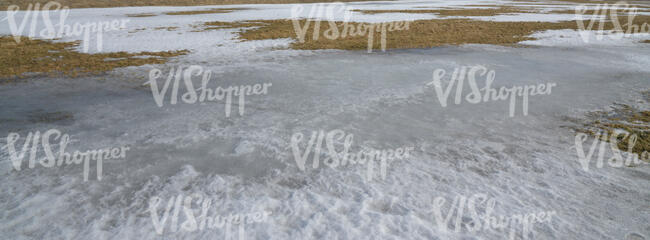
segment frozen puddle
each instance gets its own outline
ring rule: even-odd
[[[442,212],[445,217],[454,197],[483,193],[497,201],[492,215],[501,216],[554,211],[551,221],[534,224],[529,237],[536,239],[622,239],[650,235],[650,169],[646,166],[631,168],[592,168],[584,172],[577,159],[573,136],[564,117],[582,117],[585,111],[602,109],[616,101],[647,108],[639,93],[648,85],[650,47],[603,46],[596,49],[576,48],[564,49],[543,47],[511,48],[488,46],[466,46],[378,53],[325,51],[317,55],[252,60],[250,64],[226,68],[202,64],[207,69],[213,69],[213,83],[220,86],[272,83],[266,95],[248,96],[243,116],[235,104],[230,117],[225,117],[224,102],[157,106],[146,83],[146,76],[151,67],[131,68],[104,77],[71,79],[37,79],[0,87],[1,135],[57,128],[71,136],[70,150],[97,149],[110,146],[131,146],[126,158],[104,161],[103,179],[97,182],[93,166],[88,183],[83,181],[81,165],[14,171],[6,151],[2,151],[0,204],[4,210],[0,232],[9,239],[153,239],[166,238],[216,239],[239,233],[239,227],[170,232],[169,219],[163,236],[157,234],[148,209],[150,197],[161,197],[158,218],[172,196],[199,193],[213,199],[212,215],[271,213],[264,219],[246,224],[243,232],[246,239],[506,239],[510,230],[492,229],[454,232],[456,214],[450,219],[448,231],[441,231],[435,218],[434,199],[440,197],[447,199]],[[496,72],[495,87],[557,82],[550,95],[530,97],[528,117],[523,115],[518,101],[515,117],[508,117],[508,101],[453,104],[453,92],[448,106],[442,108],[433,88],[427,86],[435,69],[444,69],[450,74],[455,67],[481,65]],[[368,146],[379,150],[413,146],[410,158],[389,163],[385,177],[367,181],[365,165],[311,169],[311,157],[306,171],[299,170],[291,150],[291,135],[300,132],[308,139],[313,130],[328,132],[338,129],[354,136],[351,153]],[[460,222],[468,225],[472,218],[467,212]],[[177,221],[180,226],[186,219],[182,210]],[[192,203],[196,216],[200,215],[200,205]],[[516,239],[521,239],[522,228],[516,227]]]

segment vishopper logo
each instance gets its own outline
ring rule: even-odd
[[[633,34],[644,33],[650,33],[650,26],[647,22],[640,25],[632,23],[637,15],[638,9],[632,5],[632,7],[626,2],[621,1],[611,5],[606,3],[602,4],[598,4],[595,8],[591,9],[587,6],[583,5],[577,6],[575,10],[575,14],[577,21],[579,32],[584,42],[588,43],[590,39],[588,31],[592,31],[596,22],[598,22],[598,33],[595,38],[598,40],[602,40],[606,34],[611,39],[618,40],[624,37],[629,37]],[[606,32],[604,30],[608,14],[609,11],[609,16],[614,29]],[[593,13],[586,26],[583,17],[588,10],[593,10]],[[627,14],[627,23],[623,24],[620,23],[619,12]]]
[[[162,217],[158,212],[159,205],[164,201],[159,197],[154,197],[150,198],[148,211],[151,217],[153,225],[157,234],[162,235],[164,232],[168,218],[171,217],[169,224],[169,230],[172,232],[182,231],[189,232],[202,231],[206,229],[218,229],[225,228],[225,239],[230,239],[234,236],[232,228],[235,224],[238,228],[238,240],[245,240],[245,232],[244,225],[268,221],[268,217],[272,212],[266,211],[251,212],[243,214],[239,213],[221,216],[217,215],[209,216],[212,208],[212,199],[201,194],[195,193],[188,196],[179,195],[171,197],[164,206]],[[185,220],[179,224],[181,210]],[[195,210],[194,206],[200,208]]]
[[[462,196],[456,196],[448,207],[446,205],[447,199],[443,197],[436,197],[433,201],[433,213],[436,224],[441,232],[448,232],[450,229],[450,222],[453,216],[455,210],[455,219],[452,223],[454,232],[460,233],[464,227],[470,233],[489,230],[491,229],[501,231],[508,229],[508,239],[516,239],[519,231],[516,229],[521,229],[521,237],[517,239],[529,239],[530,235],[533,235],[533,224],[538,223],[550,223],[552,219],[553,215],[557,215],[555,211],[541,211],[536,213],[516,214],[509,216],[497,216],[493,215],[497,202],[495,198],[490,198],[485,194],[475,194],[470,197]],[[443,209],[448,209],[446,215],[443,215]],[[466,207],[468,212],[464,211]]]
[[[640,160],[650,160],[650,156],[647,151],[642,152],[641,155],[632,152],[638,138],[635,134],[630,135],[628,132],[614,132],[608,137],[608,132],[597,132],[587,153],[582,145],[590,138],[587,134],[583,133],[576,134],[575,139],[575,147],[578,157],[578,159],[584,171],[589,171],[590,164],[595,153],[598,149],[598,154],[596,162],[596,167],[601,169],[604,165],[604,160],[608,151],[607,145],[609,145],[609,150],[611,150],[611,156],[607,161],[608,165],[612,167],[635,166],[649,163]],[[622,152],[626,152],[619,149],[618,145],[620,135],[622,140],[627,139],[627,158],[622,157]],[[604,139],[609,141],[600,141]]]
[[[86,152],[75,151],[71,153],[66,152],[66,148],[70,141],[70,136],[56,129],[50,129],[41,135],[40,131],[33,132],[28,133],[20,151],[15,150],[17,143],[20,138],[20,134],[16,133],[10,133],[7,137],[7,144],[5,147],[9,154],[13,166],[16,171],[22,170],[22,163],[28,150],[29,152],[29,160],[28,165],[30,169],[35,168],[37,163],[46,168],[59,167],[65,163],[66,165],[79,164],[83,163],[83,169],[84,181],[88,181],[90,162],[95,160],[96,164],[97,179],[102,180],[102,168],[104,160],[117,159],[126,157],[126,151],[130,149],[129,147],[109,148],[85,151]],[[56,156],[52,148],[51,139],[58,140],[59,150]],[[39,144],[42,146],[45,156],[38,158]]]
[[[317,169],[320,164],[320,160],[323,150],[323,140],[328,148],[322,163],[331,168],[336,168],[340,166],[355,165],[367,165],[366,180],[371,181],[373,180],[375,168],[375,160],[379,161],[379,169],[382,180],[386,180],[388,161],[407,159],[410,157],[410,152],[414,150],[413,146],[394,149],[387,149],[379,150],[366,148],[356,153],[350,153],[350,149],[353,141],[353,134],[347,134],[342,130],[337,130],[326,132],[322,130],[317,131],[313,131],[304,151],[301,152],[300,146],[305,138],[304,134],[299,132],[293,134],[291,138],[291,147],[293,155],[299,169],[306,171],[305,164],[313,149],[312,160],[312,165],[313,169]],[[340,140],[344,140],[341,152],[336,150],[336,145],[341,145]]]
[[[182,80],[185,87],[185,92],[180,96],[180,100],[187,104],[202,103],[206,101],[221,101],[225,100],[225,111],[226,117],[230,117],[233,97],[238,97],[239,114],[244,116],[245,104],[245,96],[250,95],[264,95],[268,93],[268,88],[272,86],[272,83],[267,83],[250,85],[232,86],[225,88],[219,86],[213,89],[209,87],[212,73],[210,70],[204,70],[202,66],[193,65],[186,68],[180,67],[170,69],[167,78],[162,86],[158,88],[158,79],[162,77],[163,72],[159,69],[152,69],[149,73],[149,80],[143,85],[150,85],[154,100],[158,107],[163,107],[167,93],[170,92],[169,101],[172,106],[179,102],[179,95],[180,81]],[[193,76],[198,76],[201,78],[200,87],[195,90]],[[171,83],[171,90],[169,88]]]
[[[330,40],[342,39],[348,37],[367,36],[368,40],[367,52],[371,53],[373,48],[375,33],[380,33],[380,43],[382,52],[386,50],[387,40],[387,32],[408,30],[410,21],[383,22],[381,23],[366,23],[360,22],[354,24],[350,22],[352,9],[344,4],[339,2],[326,4],[321,3],[312,5],[307,18],[301,27],[301,16],[305,7],[302,5],[295,5],[291,10],[293,27],[299,41],[304,44],[307,31],[313,21],[314,24],[313,29],[312,40],[317,41],[321,34],[321,21],[317,20],[323,18],[327,20],[329,28],[323,32],[323,37]],[[335,20],[336,14],[343,15],[343,20],[342,24],[338,24]],[[339,32],[339,27],[343,28]]]
[[[457,105],[461,103],[465,82],[469,85],[470,91],[464,98],[468,103],[475,104],[483,102],[505,100],[509,100],[509,116],[514,117],[517,101],[517,97],[521,97],[523,115],[527,117],[529,106],[529,96],[544,95],[550,95],[553,87],[557,85],[556,83],[550,83],[534,85],[518,86],[514,86],[510,88],[504,87],[497,89],[491,88],[496,77],[495,70],[489,70],[483,66],[464,66],[459,68],[455,68],[445,89],[442,85],[443,79],[446,75],[446,69],[437,69],[433,71],[433,80],[425,85],[429,86],[433,86],[437,97],[442,107],[446,107],[451,92],[454,87],[456,88],[454,102]],[[485,77],[485,85],[480,88],[477,82],[477,76]]]
[[[90,33],[96,33],[96,47],[97,51],[102,51],[103,47],[103,32],[116,31],[126,28],[126,24],[131,20],[127,19],[108,21],[89,22],[83,23],[76,22],[72,25],[67,24],[66,21],[70,13],[70,9],[58,2],[52,1],[45,4],[41,7],[40,3],[33,4],[29,4],[25,11],[21,11],[19,6],[15,5],[8,6],[6,20],[8,21],[9,27],[14,38],[17,43],[21,43],[21,37],[24,36],[25,28],[29,22],[29,32],[27,36],[31,38],[37,37],[43,39],[59,39],[63,37],[79,37],[83,36],[82,47],[84,52],[88,52],[90,47]],[[49,14],[58,14],[59,21],[58,24],[53,24]],[[37,33],[37,28],[39,25],[39,15],[41,15],[44,28]],[[22,17],[19,25],[16,18],[19,12],[21,13]]]

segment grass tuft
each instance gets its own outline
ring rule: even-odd
[[[623,151],[630,151],[640,155],[644,152],[650,152],[650,111],[643,111],[624,104],[614,104],[611,110],[607,111],[597,111],[586,114],[587,120],[579,127],[574,128],[575,131],[585,133],[595,137],[601,136],[601,141],[610,141],[609,136],[616,132],[624,132],[630,135],[618,134],[617,148]],[[637,139],[633,146],[628,146],[629,142],[629,136],[636,135]],[[650,92],[646,92],[642,95],[650,95]],[[642,160],[649,161],[650,159],[644,159]],[[606,133],[606,139],[604,133]]]
[[[168,58],[188,54],[188,50],[160,52],[149,52],[131,53],[123,52],[90,54],[78,52],[72,49],[77,47],[80,42],[55,42],[43,40],[38,40],[21,37],[20,43],[16,42],[12,36],[2,36],[0,39],[0,46],[4,50],[0,52],[0,79],[7,78],[23,78],[29,76],[34,76],[45,75],[52,76],[63,75],[71,77],[75,77],[102,73],[117,68],[132,66],[139,66],[149,64],[161,64],[166,62]]]

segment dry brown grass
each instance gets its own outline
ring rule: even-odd
[[[598,11],[591,9],[587,10],[583,11],[585,12],[579,12],[583,15],[611,15],[612,11],[608,9],[601,9]],[[548,13],[557,14],[576,14],[576,10],[574,9],[569,9],[565,10],[556,10],[548,12]],[[618,16],[628,15],[631,13],[628,11],[623,11],[619,9],[619,10],[615,11]],[[650,12],[650,9],[637,9],[637,12]]]
[[[189,6],[212,5],[248,4],[276,4],[299,3],[335,2],[366,1],[372,1],[370,0],[58,0],[63,6],[67,6],[71,8],[97,8],[116,7],[139,6]],[[8,6],[13,5],[18,5],[23,9],[27,8],[29,4],[40,3],[41,5],[46,3],[50,0],[2,0],[0,3],[0,9],[7,9]]]
[[[126,14],[127,17],[149,17],[156,16],[156,14],[150,13],[141,13],[139,14]]]
[[[581,127],[574,128],[575,131],[586,133],[593,136],[600,137],[602,141],[610,141],[610,136],[616,131],[622,130],[632,135],[637,135],[637,142],[632,146],[627,145],[630,143],[627,138],[623,138],[624,135],[619,135],[617,147],[621,150],[628,151],[630,148],[632,153],[640,154],[644,152],[650,152],[650,111],[641,111],[628,105],[620,104],[615,104],[611,111],[598,111],[587,114],[587,118]],[[643,159],[649,161],[650,159]]]
[[[650,43],[650,40],[645,40],[640,43]]]
[[[139,66],[149,64],[161,64],[166,62],[169,57],[174,57],[188,53],[188,51],[150,52],[130,53],[122,52],[93,54],[81,53],[71,49],[75,47],[80,43],[76,42],[56,42],[41,40],[33,40],[23,37],[18,44],[13,37],[8,36],[4,36],[0,38],[0,47],[4,50],[0,52],[0,78],[22,78],[28,76],[34,76],[47,75],[52,76],[63,75],[73,77],[102,73],[116,68],[132,66]]]
[[[423,48],[447,45],[474,44],[485,44],[508,45],[533,39],[527,36],[537,31],[549,29],[569,29],[576,28],[576,24],[572,22],[549,23],[545,22],[499,22],[479,21],[463,19],[441,19],[439,20],[422,20],[411,22],[408,30],[396,31],[387,33],[387,48]],[[312,39],[313,27],[310,27],[307,31],[305,42],[295,42],[290,46],[295,49],[338,49],[359,50],[367,48],[368,36],[358,36],[341,38],[333,40],[322,37],[324,32],[329,28],[328,22],[321,22],[320,37],[317,41]],[[261,21],[269,24],[257,29],[244,30],[241,34],[241,38],[245,40],[273,39],[278,38],[297,38],[291,20],[275,20],[273,21]],[[379,34],[375,32],[374,41],[375,46],[379,45]],[[338,27],[341,32],[343,23],[337,22]],[[302,20],[301,26],[306,23]]]
[[[195,30],[198,31],[213,30],[231,28],[235,28],[254,27],[260,27],[265,25],[264,23],[258,22],[251,22],[247,21],[241,22],[228,22],[215,21],[211,22],[207,22],[202,25],[200,30]]]
[[[625,2],[632,5],[637,4],[647,4],[647,1],[643,0],[639,1],[631,0],[625,0],[627,1],[621,0],[558,0],[556,1],[565,2],[571,4],[571,3],[576,4],[588,4],[592,5],[599,4],[607,4],[611,5],[615,4],[619,2]],[[647,8],[647,6],[639,5],[634,5],[640,8]],[[540,3],[544,3],[546,1],[544,0],[540,1],[538,0],[532,0]]]
[[[569,9],[565,10],[558,10],[550,11],[547,13],[554,14],[576,14],[576,10],[574,9]],[[596,14],[596,11],[594,10],[585,10],[584,13],[581,14],[586,15],[592,15]],[[610,14],[606,11],[600,11],[599,10],[598,15],[607,15]]]
[[[512,45],[527,40],[534,40],[530,35],[538,31],[564,29],[578,29],[577,21],[553,22],[495,22],[464,19],[436,19],[432,20],[421,20],[410,22],[409,30],[387,32],[387,49],[418,48],[425,48],[446,45],[479,44]],[[349,36],[331,40],[324,37],[324,32],[330,28],[328,21],[322,21],[320,24],[319,37],[316,41],[312,38],[315,24],[312,22],[306,34],[305,42],[295,42],[290,47],[294,49],[306,49],[310,50],[321,49],[335,49],[356,50],[367,49],[368,36]],[[255,22],[263,23],[262,27],[242,30],[239,37],[244,40],[255,40],[289,38],[298,39],[291,20],[260,20]],[[650,21],[650,16],[637,16],[634,20],[634,24],[641,24]],[[375,32],[373,46],[379,46],[380,36]],[[604,26],[604,30],[610,30],[614,28],[613,24],[607,22]],[[338,31],[342,32],[343,22],[335,22]],[[627,24],[627,17],[621,17],[619,21],[622,25]],[[300,26],[304,26],[306,20],[300,20]],[[585,21],[585,25],[589,24]],[[354,25],[358,23],[350,23]]]
[[[554,1],[565,2],[574,3],[593,4],[602,4],[606,3],[611,4],[621,1],[622,0],[556,0]],[[542,0],[513,0],[516,1],[536,2],[546,2],[548,1]]]
[[[574,5],[572,3],[564,2],[552,1],[554,2],[549,1],[545,1],[525,0],[511,0],[518,6],[570,6]],[[463,5],[466,6],[483,6],[481,5]]]
[[[169,15],[190,15],[207,14],[224,13],[228,13],[239,10],[245,10],[249,8],[220,8],[218,9],[200,10],[190,11],[186,11],[168,12],[164,14]]]
[[[129,31],[129,33],[134,33],[146,30],[146,28],[139,28]]]
[[[177,27],[157,27],[153,29],[156,30],[162,30],[173,31],[179,28]]]
[[[454,9],[442,9],[420,10],[354,10],[365,14],[393,13],[429,13],[436,14],[442,16],[494,16],[507,14],[520,13],[529,13],[534,11],[530,9],[525,9],[517,7],[505,6],[483,6],[486,7],[493,7],[491,8],[476,8]]]

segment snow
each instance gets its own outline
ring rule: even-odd
[[[607,46],[634,46],[643,47],[647,45],[647,43],[640,43],[644,40],[650,40],[650,34],[648,33],[627,34],[621,33],[605,33],[597,31],[564,30],[563,30],[549,30],[536,33],[530,36],[537,39],[535,40],[524,41],[521,43],[527,45],[548,46],[567,47],[571,46],[575,47],[580,46],[588,47]]]
[[[558,30],[536,33],[537,40],[524,42],[529,48],[471,45],[378,52],[325,50],[305,51],[286,49],[291,39],[239,42],[233,29],[193,33],[190,25],[208,21],[229,21],[290,18],[291,5],[232,5],[219,7],[249,7],[253,10],[189,16],[131,18],[126,30],[105,33],[103,52],[191,49],[193,54],[178,58],[163,66],[145,66],[120,69],[100,76],[76,78],[38,78],[0,86],[0,136],[55,128],[71,135],[73,141],[68,148],[73,151],[130,145],[125,159],[104,162],[104,179],[84,182],[80,166],[13,170],[7,151],[0,149],[0,207],[0,235],[9,239],[223,239],[226,229],[156,234],[148,208],[149,199],[199,193],[213,199],[212,216],[265,211],[273,212],[267,221],[245,225],[245,239],[506,239],[504,231],[455,232],[438,230],[432,210],[435,197],[451,198],[483,193],[498,200],[494,216],[551,211],[558,213],[549,224],[535,224],[534,239],[625,239],[630,233],[650,237],[650,207],[650,167],[614,168],[607,166],[584,171],[577,160],[573,134],[565,117],[582,118],[587,111],[603,109],[616,101],[647,109],[638,91],[650,88],[650,47],[638,41],[650,38],[647,34],[598,41],[594,32],[587,32],[592,41],[584,42],[576,30]],[[410,159],[390,163],[385,180],[366,181],[364,166],[298,170],[291,149],[291,134],[338,129],[354,135],[353,152],[363,148],[392,149],[411,145],[416,148]],[[434,91],[426,86],[436,68],[452,72],[455,67],[481,65],[496,71],[495,87],[558,82],[550,96],[531,97],[529,115],[509,118],[507,102],[440,106]],[[149,70],[155,67],[165,71],[172,67],[196,65],[212,70],[213,85],[230,86],[272,82],[268,95],[247,97],[245,114],[225,116],[223,102],[157,106],[146,83]],[[143,7],[71,10],[69,22],[102,21],[125,18],[125,14],[207,9],[216,7]],[[423,6],[440,7],[474,4],[478,1],[395,1],[346,4],[359,9],[406,9]],[[400,14],[352,15],[355,21],[399,20],[437,18],[433,15]],[[574,15],[518,14],[484,18],[494,20],[527,21],[531,19],[557,21]],[[58,111],[72,113],[72,121],[32,122],[31,115]],[[0,26],[1,35],[10,32],[4,21]],[[152,28],[178,26],[174,32]],[[127,33],[145,26],[146,31]],[[0,137],[0,147],[7,140]],[[487,4],[503,1],[480,1]]]

